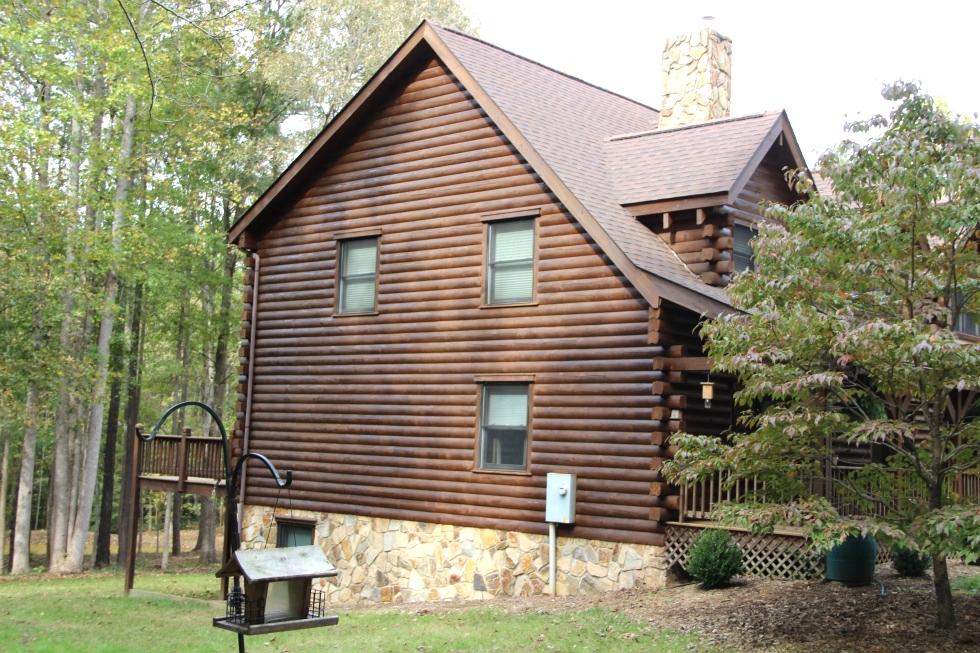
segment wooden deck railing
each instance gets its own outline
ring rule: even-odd
[[[141,476],[157,475],[162,476],[172,476],[183,481],[190,477],[206,479],[212,479],[216,481],[224,480],[225,474],[223,455],[223,442],[221,438],[201,437],[191,437],[190,428],[185,428],[183,434],[179,436],[158,435],[152,440],[143,444],[140,472]]]
[[[716,504],[725,501],[737,501],[750,498],[765,487],[757,478],[739,480],[731,488],[725,488],[728,472],[719,472],[712,478],[699,484],[683,484],[680,489],[679,522],[708,520]],[[810,492],[823,494],[841,515],[869,515],[882,516],[891,508],[883,502],[876,501],[869,510],[836,493],[837,484],[826,479],[817,479],[811,482]],[[961,474],[947,478],[946,492],[962,497],[980,498],[980,474]],[[925,500],[924,491],[914,482],[909,482],[899,501]],[[840,479],[859,468],[834,468],[833,478]],[[887,481],[890,496],[895,494],[895,483],[902,483],[901,478]],[[868,488],[872,494],[884,494],[876,491],[873,485]],[[886,483],[885,479],[880,479],[880,483]]]

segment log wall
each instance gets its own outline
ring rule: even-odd
[[[462,87],[434,60],[370,116],[363,128],[297,196],[266,231],[249,234],[261,258],[249,450],[266,453],[279,469],[295,471],[288,498],[297,509],[544,533],[545,474],[554,471],[578,473],[577,524],[561,529],[564,536],[661,545],[667,505],[661,495],[659,424],[652,412],[659,401],[652,386],[664,378],[651,362],[665,350],[649,339],[649,305],[604,255]],[[479,374],[534,374],[528,475],[475,471]],[[537,211],[536,303],[518,306],[483,307],[484,218],[487,213],[528,209]],[[380,227],[377,315],[334,315],[336,233]],[[287,503],[257,466],[249,472],[246,503],[267,506]],[[248,347],[243,341],[238,432],[244,415]],[[253,299],[247,290],[245,318]]]

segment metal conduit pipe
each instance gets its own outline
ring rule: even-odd
[[[555,570],[556,566],[556,524],[553,522],[549,522],[549,591],[551,596],[555,596],[556,586],[556,574]]]
[[[248,456],[249,450],[251,411],[254,375],[255,341],[258,298],[261,259],[257,251],[251,254],[254,258],[255,263],[252,287],[252,299],[249,340],[249,356],[248,361],[244,431],[243,440],[242,457]],[[241,470],[241,482],[238,499],[237,514],[239,528],[242,528],[245,491],[247,480],[247,466],[243,466]]]

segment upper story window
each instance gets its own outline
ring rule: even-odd
[[[512,383],[487,383],[482,386],[478,465],[479,469],[523,472],[527,469],[529,399],[529,385]]]
[[[340,262],[338,280],[339,285],[337,310],[338,314],[361,313],[370,313],[376,311],[377,284],[378,237],[339,240],[339,258]]]
[[[734,240],[733,255],[735,271],[754,271],[755,267],[753,259],[753,250],[749,241],[754,237],[753,231],[750,227],[736,223],[733,230]]]
[[[525,303],[533,301],[534,295],[535,233],[535,220],[532,218],[488,223],[488,235],[486,304],[502,304]]]
[[[980,337],[980,324],[978,324],[977,319],[966,313],[961,313],[956,320],[954,331],[968,335]]]
[[[965,310],[965,304],[962,294],[958,293],[954,300],[959,306],[960,310],[952,329],[956,332],[972,336],[980,337],[980,325],[977,320],[977,316],[972,315]]]

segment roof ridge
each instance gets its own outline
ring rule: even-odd
[[[666,133],[670,133],[695,129],[708,126],[759,118],[772,115],[779,115],[782,111],[767,111],[759,113],[749,114],[741,116],[722,118],[684,125],[665,128],[661,128],[640,132],[621,134],[608,137],[603,140],[610,142],[619,141],[639,138]]]
[[[454,28],[448,27],[434,21],[426,19],[429,24],[440,29],[474,41],[478,43],[495,49],[508,55],[526,62],[602,92],[619,98],[659,114],[660,110],[621,94],[599,86],[595,84],[548,66],[489,42],[465,33]]]

